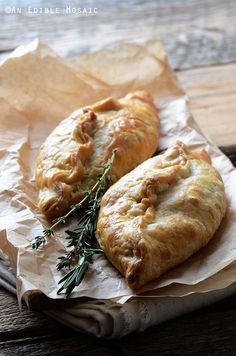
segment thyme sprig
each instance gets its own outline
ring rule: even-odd
[[[75,287],[79,285],[83,278],[87,268],[93,261],[93,255],[102,253],[101,249],[95,247],[95,234],[98,214],[100,207],[102,197],[106,189],[107,184],[110,179],[110,170],[114,160],[115,154],[114,151],[111,157],[104,166],[103,173],[98,176],[95,185],[88,191],[84,193],[84,198],[79,203],[72,206],[68,213],[54,220],[54,224],[49,228],[43,230],[43,235],[35,237],[34,241],[31,243],[32,249],[37,249],[46,243],[46,239],[54,234],[54,228],[60,224],[65,224],[68,217],[69,217],[76,212],[79,212],[79,218],[77,226],[74,230],[69,230],[65,231],[68,242],[65,255],[58,257],[57,269],[60,270],[65,268],[69,270],[65,276],[57,283],[62,285],[57,293],[59,294],[64,290],[67,297],[69,296]]]

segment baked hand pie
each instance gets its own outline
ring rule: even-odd
[[[178,142],[163,154],[147,160],[110,187],[103,197],[97,225],[97,238],[101,247],[112,264],[124,275],[128,285],[135,291],[147,283],[157,278],[170,269],[178,265],[208,243],[219,226],[226,210],[226,197],[222,180],[217,170],[211,166],[209,157],[207,153],[192,153],[182,142]]]
[[[116,150],[115,159],[111,169],[111,178],[112,184],[128,172],[153,155],[159,145],[159,121],[152,98],[146,91],[136,91],[119,100],[109,98],[98,102],[93,105],[82,108],[76,111],[68,118],[62,121],[50,135],[42,146],[37,158],[36,183],[39,189],[39,200],[38,205],[41,211],[49,218],[54,218],[67,212],[71,205],[80,201],[84,197],[83,193],[94,185],[97,177],[102,171],[105,163],[112,155],[113,150]]]

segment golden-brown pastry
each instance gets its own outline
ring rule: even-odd
[[[226,199],[223,182],[217,170],[210,165],[208,153],[198,154],[191,153],[183,143],[178,142],[163,154],[152,158],[141,164],[110,187],[103,197],[97,227],[97,238],[107,257],[118,270],[124,275],[129,286],[133,289],[137,289],[161,275],[168,270],[178,265],[208,243],[219,226],[226,210]]]
[[[45,215],[50,218],[58,216],[66,212],[72,204],[80,201],[83,196],[83,192],[92,187],[105,162],[110,158],[114,149],[116,149],[116,156],[111,171],[111,178],[114,182],[148,158],[152,156],[158,146],[159,140],[159,123],[152,97],[145,90],[129,94],[124,98],[117,100],[110,98],[100,101],[93,105],[77,110],[68,118],[62,121],[50,135],[42,146],[37,159],[36,182],[39,189],[39,201],[38,206]]]

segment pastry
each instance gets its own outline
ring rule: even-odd
[[[111,187],[107,191],[103,197],[97,225],[97,238],[101,247],[112,264],[124,275],[128,285],[135,291],[147,283],[157,278],[170,269],[180,264],[201,248],[207,244],[219,226],[226,210],[226,199],[223,182],[218,172],[210,163],[210,159],[207,153],[191,153],[187,146],[178,141],[174,146],[168,149],[164,154],[151,158],[140,165],[123,177]]]
[[[37,158],[36,183],[39,189],[39,200],[38,205],[41,211],[49,218],[54,218],[63,214],[69,209],[71,205],[80,201],[83,197],[83,193],[94,185],[97,177],[101,172],[105,163],[112,154],[113,150],[116,150],[116,157],[111,170],[111,179],[112,183],[153,155],[159,144],[159,122],[152,97],[146,91],[139,91],[130,94],[119,100],[108,98],[98,102],[93,105],[82,108],[76,111],[68,118],[62,121],[55,130],[51,133],[42,146]]]

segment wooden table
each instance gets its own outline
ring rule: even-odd
[[[0,57],[5,57],[7,53],[22,43],[26,43],[38,36],[64,57],[74,56],[87,51],[91,51],[125,41],[162,37],[172,66],[178,72],[178,76],[191,101],[192,113],[202,128],[225,152],[236,165],[236,1],[218,0],[203,0],[135,1],[125,2],[115,0],[109,1],[90,1],[86,7],[98,7],[98,15],[83,17],[65,14],[35,15],[28,13],[23,8],[21,14],[6,14],[5,5],[9,5],[10,1],[2,1],[0,5],[1,32],[0,37]],[[130,335],[120,341],[100,341],[92,337],[76,333],[41,314],[28,311],[25,307],[20,314],[15,297],[0,288],[0,355],[58,355],[62,354],[75,355],[113,355],[200,355],[232,355],[236,353],[236,304],[234,296],[208,307],[152,328],[140,335]],[[62,8],[66,5],[78,7],[88,2],[72,1],[57,1],[57,7]],[[55,7],[52,1],[34,1],[34,7]],[[27,4],[27,1],[15,1],[16,4]]]

